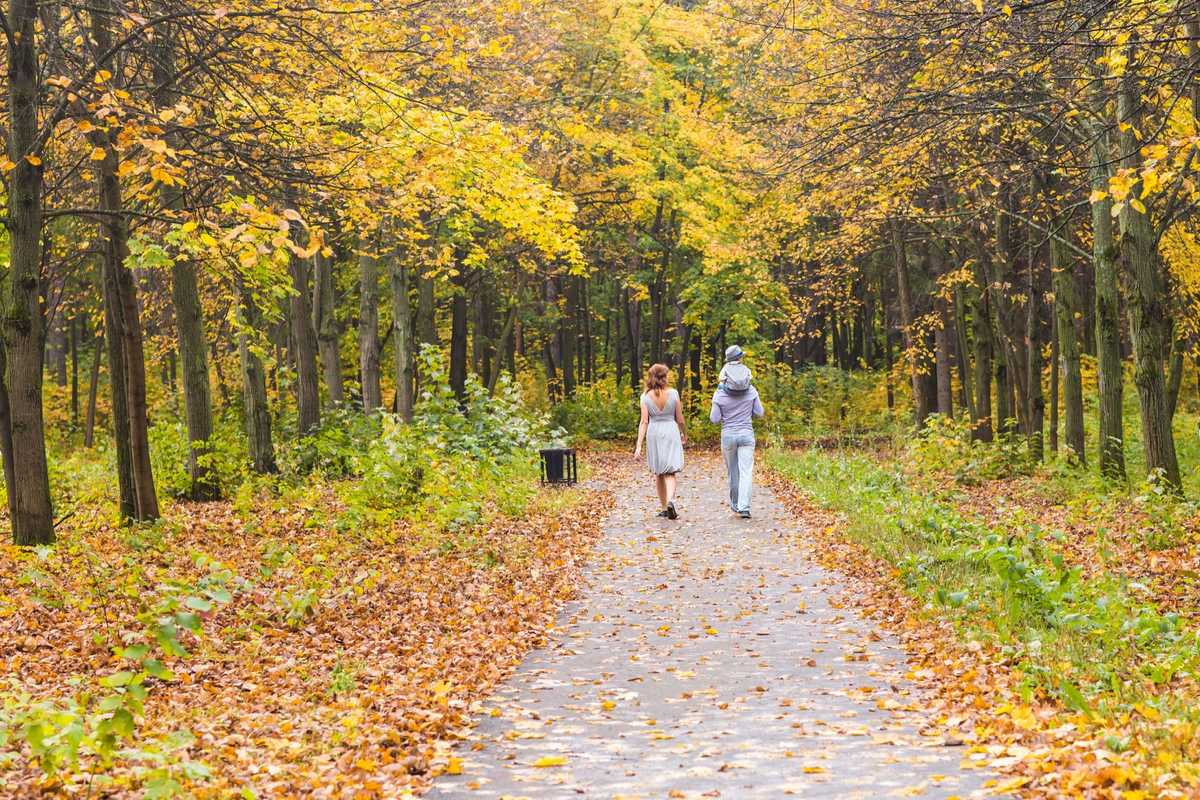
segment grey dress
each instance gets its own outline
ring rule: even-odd
[[[683,467],[683,449],[680,431],[675,419],[675,413],[680,400],[678,392],[674,389],[668,389],[664,406],[660,411],[649,392],[642,395],[641,402],[648,412],[649,421],[646,436],[646,454],[648,466],[651,472],[656,475],[673,474],[681,471]]]

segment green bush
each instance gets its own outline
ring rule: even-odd
[[[540,447],[562,445],[563,431],[551,427],[548,416],[530,411],[523,405],[517,388],[503,376],[493,396],[473,376],[467,379],[465,402],[461,405],[446,380],[445,364],[440,351],[427,347],[420,356],[425,388],[418,400],[411,425],[390,414],[381,415],[379,432],[357,458],[353,471],[362,477],[346,494],[352,512],[367,520],[387,521],[397,515],[417,516],[440,530],[455,530],[482,522],[485,499],[496,502],[505,513],[518,513],[532,494],[534,455]]]
[[[636,436],[638,425],[637,401],[629,387],[616,387],[607,381],[578,388],[574,397],[556,405],[552,412],[554,423],[574,436],[594,440],[608,440],[621,437]]]
[[[984,479],[995,479],[1030,474],[1035,466],[1026,437],[1001,436],[991,443],[972,440],[970,422],[963,417],[953,418],[936,413],[927,419],[925,426],[910,442],[908,450],[912,462],[926,472],[953,476],[957,482],[967,485],[975,484]]]
[[[149,431],[152,467],[159,491],[174,497],[186,497],[191,489],[191,479],[189,474],[190,446],[186,425],[182,420],[158,421]],[[213,436],[209,439],[209,451],[200,456],[201,463],[209,467],[223,495],[228,495],[237,489],[246,476],[249,457],[244,433],[238,419],[231,415],[224,415],[214,420]]]
[[[381,426],[379,415],[367,415],[357,406],[345,404],[323,410],[319,427],[302,436],[297,433],[295,416],[291,417],[283,427],[282,441],[277,447],[277,458],[280,469],[285,475],[299,476],[317,473],[329,478],[349,477],[358,474],[358,463],[361,455],[380,434]]]

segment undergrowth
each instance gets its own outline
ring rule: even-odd
[[[1115,718],[1136,708],[1196,721],[1194,696],[1196,668],[1200,667],[1200,638],[1173,613],[1164,613],[1145,600],[1139,586],[1112,572],[1084,580],[1079,568],[1064,561],[1058,545],[1061,534],[1019,514],[1007,515],[1001,524],[990,524],[956,509],[954,484],[914,484],[900,469],[860,453],[771,450],[769,466],[818,505],[842,514],[839,533],[895,569],[906,591],[922,602],[925,612],[952,620],[965,637],[991,643],[1015,666],[1027,703],[1037,694],[1054,697],[1068,707],[1101,718]],[[924,446],[937,447],[933,436]]]

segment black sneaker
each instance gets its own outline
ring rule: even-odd
[[[739,513],[740,518],[745,519],[751,519],[751,513],[748,509]]]
[[[660,510],[656,515],[657,517],[664,518],[668,517],[668,512],[665,508],[664,510]]]
[[[673,502],[669,502],[665,511],[665,514],[668,519],[674,520],[678,519],[678,513]]]

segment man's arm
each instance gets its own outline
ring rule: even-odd
[[[710,421],[715,424],[722,422],[722,411],[720,406],[717,401],[717,394],[714,394],[710,412]]]
[[[760,398],[756,390],[752,412],[754,417],[763,417],[765,414],[765,410]]]

